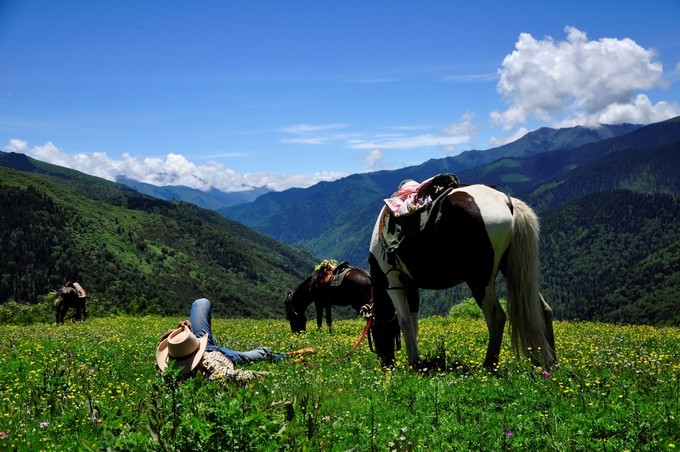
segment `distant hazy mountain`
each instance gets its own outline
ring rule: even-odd
[[[121,176],[116,181],[136,190],[141,193],[161,199],[170,200],[186,201],[207,209],[216,210],[227,207],[251,202],[261,195],[273,191],[266,187],[254,188],[250,188],[243,191],[233,192],[224,192],[213,188],[208,192],[184,186],[174,186],[170,185],[161,187],[137,181]]]

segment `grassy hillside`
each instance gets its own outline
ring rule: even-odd
[[[432,317],[421,321],[420,340],[423,357],[437,358],[443,369],[414,372],[405,366],[405,351],[398,352],[396,369],[382,371],[365,343],[350,358],[337,364],[333,361],[350,349],[363,327],[361,320],[335,322],[333,335],[324,330],[291,336],[284,320],[215,320],[212,325],[218,341],[239,350],[267,344],[281,351],[309,345],[317,348],[308,365],[290,363],[260,363],[250,368],[272,372],[263,380],[242,387],[197,378],[178,385],[158,377],[154,368],[154,353],[159,335],[180,318],[138,317],[123,316],[61,326],[46,324],[33,328],[1,325],[0,384],[4,391],[0,401],[0,450],[464,450],[487,451],[512,450],[624,450],[647,451],[672,450],[680,444],[680,330],[676,328],[628,327],[582,322],[557,322],[555,329],[560,369],[542,370],[513,358],[506,334],[498,375],[492,375],[479,368],[485,352],[487,333],[484,322],[466,317]]]
[[[0,242],[3,248],[0,263],[0,302],[12,301],[36,303],[40,295],[57,288],[67,280],[78,279],[97,302],[122,312],[147,312],[172,313],[183,312],[196,297],[207,296],[215,301],[217,313],[261,317],[283,315],[282,303],[285,293],[311,271],[316,260],[304,250],[284,245],[211,211],[186,203],[163,201],[139,194],[122,186],[63,169],[43,171],[36,161],[28,161],[39,169],[27,173],[0,167]]]

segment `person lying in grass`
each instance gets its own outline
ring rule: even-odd
[[[177,370],[179,378],[184,378],[194,375],[199,372],[209,379],[223,379],[235,381],[246,381],[263,376],[267,373],[236,368],[235,364],[246,364],[263,360],[278,361],[291,358],[300,361],[304,360],[304,355],[316,353],[314,349],[310,347],[285,353],[274,353],[270,347],[260,347],[246,352],[238,351],[217,345],[214,339],[211,326],[211,302],[205,298],[200,298],[193,302],[190,312],[190,319],[179,322],[178,327],[170,330],[163,334],[156,351],[156,359],[159,370],[166,373],[169,368]]]

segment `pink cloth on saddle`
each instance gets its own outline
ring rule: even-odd
[[[429,186],[433,178],[431,178],[421,183],[412,180],[408,180],[401,183],[396,193],[391,197],[384,200],[387,207],[395,217],[403,216],[415,213],[429,205],[432,201],[428,191]]]

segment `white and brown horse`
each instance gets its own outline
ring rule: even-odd
[[[551,310],[539,292],[538,280],[539,274],[539,221],[531,208],[523,202],[484,185],[472,185],[454,189],[430,206],[430,214],[421,232],[401,237],[398,246],[386,246],[385,229],[394,228],[392,215],[384,208],[378,218],[371,238],[369,259],[373,289],[374,317],[373,336],[377,352],[383,364],[389,366],[393,364],[395,336],[400,333],[395,321],[390,321],[396,308],[398,325],[403,333],[409,364],[417,366],[420,362],[417,338],[418,331],[419,289],[444,289],[466,282],[483,313],[490,335],[484,365],[486,369],[497,369],[506,315],[499,302],[494,285],[499,269],[505,277],[508,295],[507,309],[510,322],[512,343],[518,354],[522,352],[536,363],[548,367],[556,363],[556,357]]]

